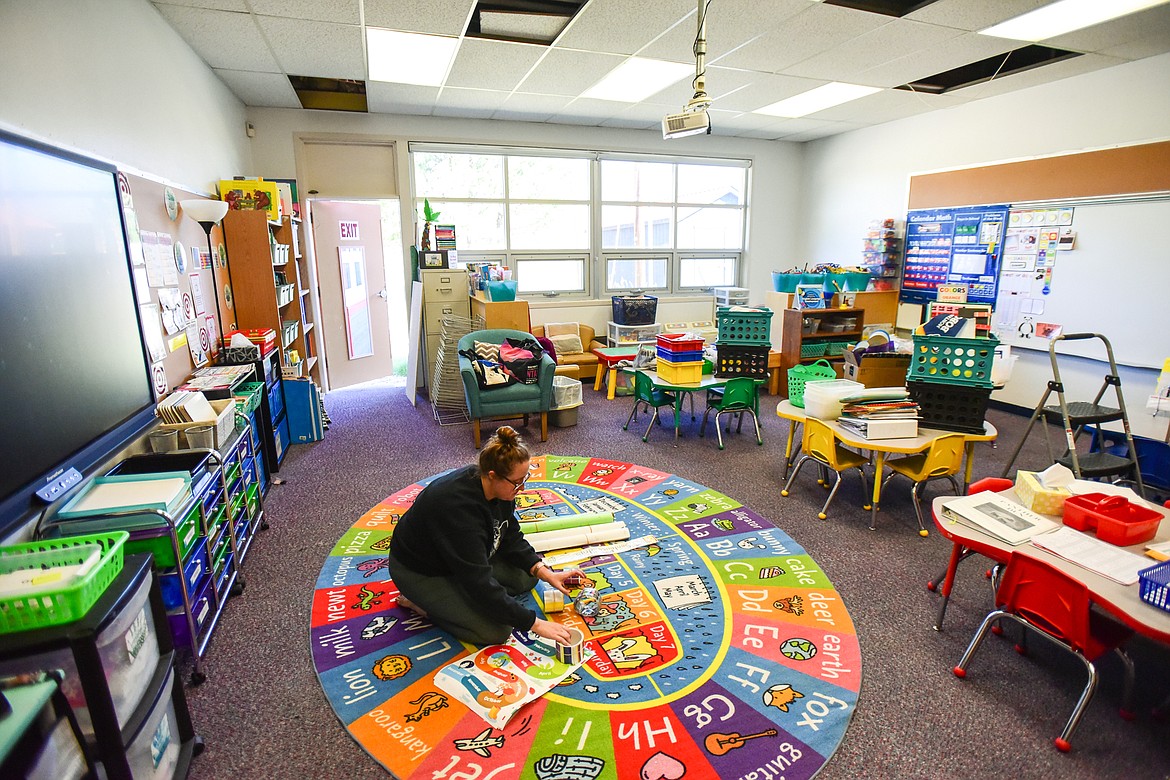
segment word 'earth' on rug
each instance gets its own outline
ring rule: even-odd
[[[311,648],[317,675],[337,716],[360,745],[399,779],[454,778],[549,780],[631,780],[809,778],[821,768],[840,743],[854,709],[861,680],[859,647],[852,621],[828,578],[793,539],[730,497],[683,478],[627,463],[552,455],[533,458],[531,478],[516,504],[521,516],[613,511],[635,537],[653,535],[657,543],[580,563],[603,597],[599,615],[585,620],[569,609],[546,617],[581,628],[595,656],[554,690],[520,710],[500,732],[434,685],[434,671],[475,651],[396,604],[397,590],[387,577],[385,555],[395,523],[431,478],[398,491],[365,514],[335,545],[317,580],[311,615]]]

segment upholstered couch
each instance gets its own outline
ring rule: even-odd
[[[583,379],[587,380],[595,377],[599,360],[592,350],[596,348],[604,347],[605,343],[601,340],[597,339],[593,327],[582,323],[571,323],[577,325],[582,348],[582,352],[564,352],[557,344],[557,338],[553,336],[558,368],[557,374],[570,376],[579,380]],[[532,325],[532,334],[538,338],[546,338],[546,327],[542,325]],[[573,371],[565,371],[569,367]]]

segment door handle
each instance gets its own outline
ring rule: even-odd
[[[383,288],[375,294],[379,297],[384,300],[388,300],[388,294],[386,288]]]

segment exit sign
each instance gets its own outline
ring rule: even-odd
[[[339,226],[340,240],[349,240],[354,241],[359,240],[359,223],[356,221],[339,221]]]

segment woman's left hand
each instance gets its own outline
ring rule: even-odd
[[[589,578],[578,568],[562,571],[554,570],[547,566],[541,566],[538,571],[536,577],[550,584],[566,595],[570,595],[570,588],[579,588],[590,583]]]

